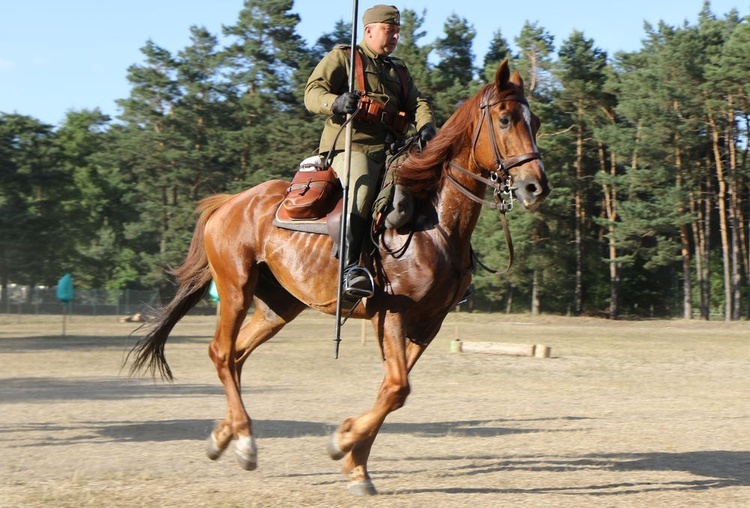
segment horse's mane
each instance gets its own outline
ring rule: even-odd
[[[414,196],[423,197],[436,190],[442,178],[444,164],[453,157],[459,148],[465,147],[471,143],[474,131],[471,127],[478,117],[481,100],[489,90],[495,88],[495,84],[491,83],[484,86],[480,91],[471,98],[462,103],[459,107],[440,129],[439,135],[429,142],[424,150],[420,153],[414,149],[398,169],[396,175],[396,181]],[[522,88],[508,81],[496,95],[497,99],[514,94],[523,95]]]

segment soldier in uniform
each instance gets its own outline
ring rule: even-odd
[[[349,92],[350,45],[338,45],[319,62],[309,78],[305,90],[305,105],[310,112],[328,116],[321,138],[319,152],[324,155],[333,150],[333,167],[345,185],[344,135],[337,137],[348,114],[357,113],[353,121],[348,206],[347,250],[345,255],[344,295],[359,297],[371,296],[373,291],[371,274],[359,262],[364,236],[369,224],[368,216],[377,191],[377,185],[385,165],[387,143],[403,137],[410,124],[414,123],[423,142],[427,142],[436,134],[432,110],[415,85],[403,61],[390,56],[397,46],[400,28],[400,11],[393,5],[377,5],[365,11],[363,16],[364,36],[356,48],[355,75],[355,92]]]

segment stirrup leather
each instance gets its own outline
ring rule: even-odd
[[[366,268],[355,265],[347,268],[344,273],[343,290],[344,294],[352,297],[361,298],[371,298],[374,294],[374,278]]]

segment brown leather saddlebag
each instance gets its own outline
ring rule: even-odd
[[[282,205],[287,212],[290,218],[298,220],[313,220],[324,216],[330,211],[332,199],[336,193],[339,184],[337,176],[333,169],[330,167],[326,169],[308,168],[301,168],[297,173],[288,189]]]

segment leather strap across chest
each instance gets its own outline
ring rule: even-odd
[[[355,74],[359,90],[360,90],[366,93],[367,91],[364,75],[364,60],[359,50],[355,49],[354,59],[355,61]],[[390,62],[400,82],[401,92],[400,100],[402,105],[405,104],[408,97],[408,76],[404,67]]]
[[[394,114],[386,111],[386,105],[382,102],[375,100],[368,96],[364,74],[364,59],[359,50],[355,50],[354,55],[355,74],[358,87],[365,94],[360,99],[358,112],[355,114],[357,119],[370,123],[383,123],[400,137],[406,134],[413,120],[413,116],[403,111],[399,111]],[[392,63],[391,64],[394,70],[399,78],[401,89],[400,103],[402,108],[408,97],[408,80],[405,67]]]

